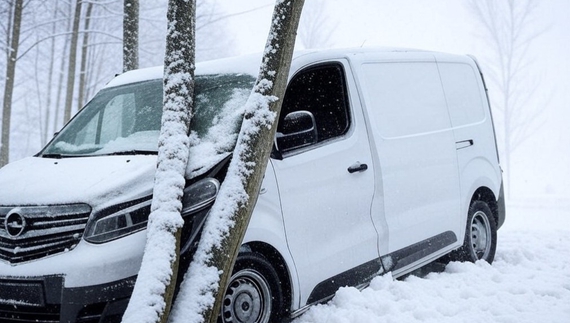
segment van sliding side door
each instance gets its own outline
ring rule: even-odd
[[[383,199],[373,204],[372,213],[376,224],[380,227],[386,223],[388,228],[388,238],[380,239],[380,254],[392,256],[384,259],[387,270],[398,272],[422,259],[426,259],[448,249],[458,241],[459,219],[459,182],[455,142],[436,64],[432,58],[419,61],[396,61],[363,63],[360,67],[359,78],[375,143],[374,152],[378,157],[377,181],[382,188],[376,192],[375,200]]]

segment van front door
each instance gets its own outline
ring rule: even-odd
[[[301,143],[298,148],[288,146],[282,160],[273,160],[281,198],[283,216],[288,245],[298,273],[300,288],[300,306],[321,300],[334,294],[339,287],[358,284],[377,274],[380,269],[377,246],[377,235],[370,217],[370,207],[374,190],[372,161],[361,109],[348,109],[352,105],[360,103],[349,100],[345,74],[345,65],[341,63],[328,63],[306,69],[296,75],[290,83],[283,103],[278,132],[285,132],[287,127],[284,123],[285,116],[296,111],[306,111],[314,116],[317,132],[317,141],[311,136],[311,144]]]

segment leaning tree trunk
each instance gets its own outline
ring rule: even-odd
[[[168,29],[166,43],[164,78],[164,104],[158,154],[158,165],[155,177],[152,206],[147,229],[147,240],[142,263],[131,299],[123,318],[123,322],[138,323],[167,321],[176,283],[179,255],[180,233],[183,223],[181,215],[183,190],[185,186],[185,172],[188,160],[189,148],[189,126],[193,108],[195,40],[195,0],[170,0],[168,6]]]
[[[12,97],[14,86],[14,82],[16,63],[18,51],[19,43],[21,20],[23,8],[23,0],[15,0],[12,24],[12,33],[10,37],[10,47],[7,57],[6,78],[5,82],[4,95],[2,119],[2,132],[0,146],[0,167],[6,165],[9,161],[11,114]]]
[[[232,160],[216,201],[209,215],[196,253],[183,283],[171,316],[171,322],[189,323],[202,322],[216,323],[222,300],[242,241],[249,223],[253,209],[256,203],[267,164],[276,130],[276,126],[287,83],[298,24],[304,0],[276,1],[270,30],[257,81],[246,105],[246,112]]]

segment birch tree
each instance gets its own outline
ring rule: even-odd
[[[189,126],[192,113],[194,85],[195,29],[195,0],[168,0],[168,26],[166,46],[163,89],[163,114],[159,139],[158,164],[155,179],[152,204],[147,229],[147,240],[141,268],[138,275],[133,294],[123,318],[123,322],[139,323],[152,322],[166,322],[175,288],[180,246],[180,232],[184,222],[181,216],[183,190],[185,186],[185,170],[188,162],[189,140]]]
[[[82,108],[85,102],[85,91],[87,59],[89,39],[89,35],[88,31],[90,26],[92,10],[93,8],[93,2],[88,2],[86,11],[85,15],[84,26],[84,30],[82,43],[81,50],[81,56],[80,71],[78,91],[78,98],[77,102],[78,110]]]
[[[254,207],[256,203],[270,153],[283,97],[285,92],[298,25],[304,0],[293,0],[289,1],[277,0],[273,14],[272,23],[256,83],[246,104],[245,114],[235,150],[217,199],[207,219],[196,253],[184,280],[172,313],[171,322],[180,323],[217,322],[221,304],[244,236]],[[251,322],[269,322],[268,318],[261,320],[253,318]]]
[[[533,60],[529,57],[528,51],[534,40],[543,32],[534,25],[534,17],[538,8],[539,2],[535,0],[523,0],[519,1],[511,0],[468,0],[468,8],[481,27],[480,31],[488,43],[493,55],[491,60],[486,64],[489,68],[489,80],[495,85],[490,87],[492,102],[502,121],[502,157],[505,168],[505,176],[507,184],[509,184],[511,175],[511,155],[530,135],[536,128],[539,123],[536,122],[544,109],[544,105],[531,106],[528,103],[538,84],[535,77],[531,75],[529,69]],[[506,192],[510,193],[510,186],[506,185]]]
[[[304,7],[299,26],[299,40],[305,49],[317,48],[326,48],[331,47],[335,44],[332,39],[337,26],[335,22],[330,22],[330,16],[326,14],[326,4],[325,0],[308,0]]]
[[[0,145],[0,168],[9,162],[10,133],[12,105],[12,96],[14,88],[14,83],[16,64],[18,53],[21,22],[23,7],[23,0],[16,0],[13,8],[11,28],[9,46],[7,50],[7,61],[5,87],[4,88],[2,122],[2,133]]]
[[[70,45],[69,50],[67,78],[66,93],[66,97],[64,111],[64,124],[70,120],[72,107],[74,89],[75,81],[75,74],[77,58],[77,47],[82,4],[82,0],[77,0],[75,6],[75,12],[73,18],[73,24],[72,28]]]
[[[44,120],[43,130],[41,134],[41,146],[45,145],[49,139],[50,119],[51,112],[52,94],[53,77],[54,73],[55,58],[56,38],[52,37],[49,44],[49,57],[50,57],[48,65],[49,66],[48,71],[46,78],[48,80],[45,85],[46,103],[46,107],[45,111]],[[56,21],[58,14],[58,1],[56,1],[51,16],[54,21]],[[55,22],[51,24],[51,33],[54,34],[56,33],[57,24]]]

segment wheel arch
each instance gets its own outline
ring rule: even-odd
[[[279,251],[269,244],[259,241],[251,241],[242,245],[242,249],[260,254],[266,258],[273,266],[279,277],[280,282],[282,285],[285,303],[286,315],[291,313],[293,301],[292,276],[286,261]]]
[[[465,165],[460,171],[461,191],[461,211],[466,219],[469,208],[473,201],[478,199],[487,203],[491,209],[498,228],[501,227],[505,219],[505,206],[503,186],[503,181],[500,167],[491,163],[490,159],[480,158],[474,158]]]
[[[471,200],[469,204],[471,204],[476,201],[480,201],[484,202],[488,205],[492,212],[495,222],[499,227],[500,220],[500,216],[498,199],[490,188],[484,186],[478,188],[473,194]]]

